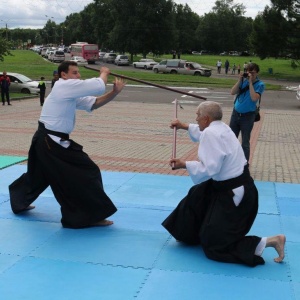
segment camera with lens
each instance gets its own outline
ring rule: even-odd
[[[248,76],[248,73],[244,72],[246,73],[243,73],[243,77],[246,78],[248,78],[249,74]]]

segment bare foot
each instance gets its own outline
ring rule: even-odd
[[[28,206],[28,207],[23,210],[27,211],[25,210],[31,210],[35,208],[35,206],[31,205]]]
[[[20,211],[20,213],[26,211],[31,210],[35,208],[35,206],[31,205],[29,205],[29,206]]]
[[[282,262],[284,258],[285,254],[284,253],[284,248],[286,240],[286,237],[282,234],[271,237],[269,237],[267,238],[266,247],[274,247],[277,252],[279,256],[276,258],[274,258],[274,261],[278,263]]]
[[[93,224],[92,226],[108,226],[113,224],[115,222],[105,219],[103,220],[102,220]]]

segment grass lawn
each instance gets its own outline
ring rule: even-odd
[[[291,66],[291,61],[286,59],[269,59],[261,60],[256,57],[223,56],[205,55],[182,55],[181,59],[197,62],[206,67],[212,68],[214,73],[216,73],[216,63],[220,58],[224,65],[226,58],[231,64],[235,63],[236,65],[240,64],[242,68],[245,61],[249,62],[250,60],[259,64],[261,70],[260,77],[263,81],[264,78],[283,79],[300,81],[300,68],[293,69]],[[0,62],[1,70],[5,70],[8,72],[14,72],[23,74],[34,80],[39,80],[42,75],[47,80],[52,80],[53,71],[57,69],[57,65],[46,60],[36,53],[29,50],[11,50],[12,56],[8,56],[4,57],[4,61]],[[161,85],[174,86],[207,87],[212,86],[216,87],[231,88],[236,81],[236,78],[220,78],[182,75],[160,74],[156,74],[152,71],[142,72],[124,68],[118,71],[119,74],[134,78],[161,84]],[[90,78],[97,76],[95,71],[89,70],[79,66],[82,79]],[[280,89],[280,85],[266,84],[267,89],[277,90]],[[155,59],[158,63],[163,59],[172,58],[170,54]],[[134,61],[139,60],[141,56],[134,56]],[[269,74],[269,68],[273,68],[273,74]],[[109,76],[109,82],[113,81],[113,76]],[[137,84],[136,82],[131,82],[127,80],[128,84],[132,83]]]

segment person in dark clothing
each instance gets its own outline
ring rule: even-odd
[[[53,78],[51,82],[51,89],[52,89],[55,83],[55,82],[59,80],[59,74],[55,71],[53,74]]]
[[[170,165],[175,169],[186,168],[195,185],[189,191],[186,197],[182,200],[171,214],[166,218],[162,224],[176,240],[193,245],[201,244],[206,256],[210,259],[223,262],[245,264],[253,267],[260,264],[265,264],[261,254],[266,247],[274,247],[278,254],[274,261],[281,262],[284,258],[284,247],[286,239],[282,234],[270,237],[246,236],[250,230],[257,214],[258,208],[258,191],[249,172],[247,162],[240,143],[228,125],[221,121],[223,113],[220,105],[215,102],[207,101],[201,103],[197,110],[197,124],[186,124],[176,119],[172,121],[171,128],[183,129],[187,130],[192,140],[199,143],[198,155],[199,161],[186,161],[174,158],[170,160]]]
[[[8,75],[7,77],[7,73],[5,70],[3,73],[3,76],[0,77],[1,96],[2,100],[2,104],[5,105],[5,97],[8,104],[9,105],[11,105],[10,100],[9,90],[10,84],[10,79]]]
[[[90,112],[104,105],[114,99],[121,91],[126,83],[121,79],[115,78],[113,89],[101,96],[87,96],[91,95],[100,95],[104,93],[109,73],[109,68],[101,67],[99,77],[80,81],[80,75],[77,63],[69,61],[63,61],[58,69],[60,79],[56,83],[43,106],[38,124],[38,128],[33,137],[29,152],[27,172],[13,182],[9,187],[10,199],[12,211],[17,214],[35,207],[31,205],[46,188],[50,185],[54,195],[61,207],[62,221],[63,227],[72,228],[81,228],[91,226],[104,226],[114,224],[107,218],[118,210],[104,191],[100,169],[83,150],[82,146],[69,138],[69,134],[74,130],[76,109],[86,110]]]
[[[230,65],[228,60],[226,58],[225,65],[225,74],[228,74],[229,68]]]
[[[46,89],[46,85],[44,81],[45,78],[43,77],[41,77],[41,81],[39,83],[38,87],[40,90],[40,105],[43,106],[45,97]]]

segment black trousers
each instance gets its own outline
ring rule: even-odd
[[[9,90],[7,90],[1,89],[1,93],[2,103],[5,104],[5,97],[7,102],[9,105],[10,103],[10,99]]]
[[[42,106],[44,104],[45,94],[46,91],[41,90],[40,93],[40,105]]]
[[[61,222],[64,227],[75,228],[80,228],[89,226],[110,216],[117,211],[115,206],[105,192],[103,188],[102,180],[100,170],[96,164],[82,150],[82,146],[70,140],[71,144],[67,149],[54,142],[49,136],[41,123],[33,138],[29,152],[27,172],[11,184],[9,187],[11,206],[14,213],[18,213],[22,211],[29,205],[36,200],[39,195],[50,185],[56,199],[60,205],[62,217]]]
[[[212,260],[233,263],[245,264],[249,266],[255,266],[259,264],[264,264],[263,258],[255,255],[255,249],[262,238],[255,236],[246,236],[250,229],[256,217],[258,209],[258,193],[253,181],[246,170],[241,178],[233,181],[229,180],[225,182],[218,182],[210,180],[194,186],[190,190],[188,194],[178,205],[162,224],[177,240],[190,244],[200,244],[202,247],[206,256]],[[234,206],[232,189],[241,185],[244,185],[245,193],[243,198],[239,205]]]

